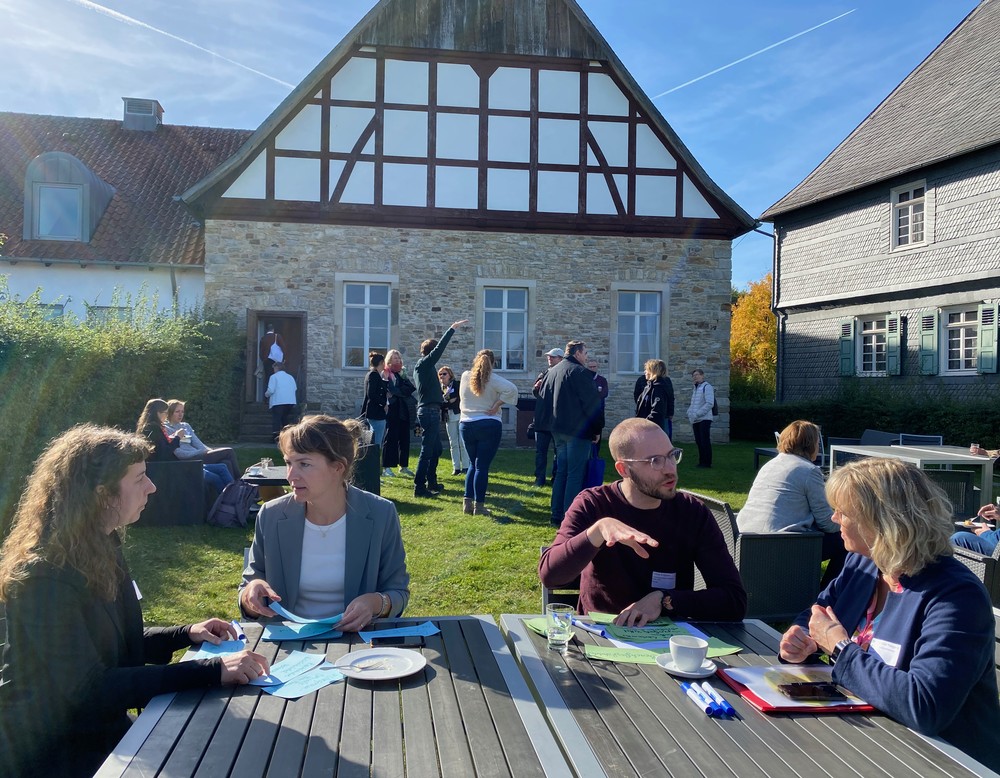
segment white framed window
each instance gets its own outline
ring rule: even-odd
[[[373,350],[385,353],[389,349],[391,318],[391,284],[382,282],[345,281],[342,286],[343,335],[342,342],[342,363],[345,368],[368,368],[368,353]]]
[[[661,309],[662,294],[657,291],[618,290],[617,294],[616,363],[616,373],[640,374],[646,361],[660,356]]]
[[[979,343],[978,339],[979,329],[978,306],[959,309],[946,309],[941,311],[941,320],[943,347],[941,351],[941,372],[955,374],[971,374],[977,371]]]
[[[858,352],[858,375],[885,375],[887,367],[887,322],[885,314],[877,317],[862,319],[858,321],[859,331],[857,340]]]
[[[892,190],[892,248],[902,248],[925,243],[925,211],[926,189],[925,183],[921,182]]]
[[[496,360],[496,369],[506,371],[522,371],[526,370],[528,323],[529,289],[524,287],[483,286],[482,291],[483,347],[493,350]]]
[[[132,314],[132,308],[124,306],[97,306],[87,305],[86,307],[88,324],[105,324],[116,321],[127,322],[131,320]]]
[[[45,240],[78,241],[82,240],[83,224],[83,189],[81,185],[65,184],[34,183],[34,216],[32,230],[34,239]]]

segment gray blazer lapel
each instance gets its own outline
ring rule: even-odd
[[[292,610],[297,599],[301,568],[301,558],[304,530],[305,516],[304,507],[295,502],[290,502],[284,507],[283,514],[276,524],[276,552],[281,565],[280,574],[283,581],[270,580],[272,587],[284,592],[283,605]],[[267,548],[264,553],[271,552]]]
[[[371,542],[374,534],[372,524],[373,520],[364,501],[358,499],[358,490],[354,487],[349,487],[347,506],[345,585],[345,606],[362,593],[370,591],[376,585],[375,581],[366,586],[363,576],[368,566]]]

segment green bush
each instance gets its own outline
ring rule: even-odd
[[[806,402],[780,404],[772,402],[733,402],[730,411],[731,435],[733,439],[761,441],[771,440],[773,431],[778,431],[795,419],[807,419],[822,426],[824,436],[859,437],[866,428],[895,432],[943,435],[945,444],[966,446],[973,440],[991,448],[1000,447],[1000,407],[989,401],[972,402],[955,399],[940,388],[902,383],[874,382],[847,380],[832,394]]]
[[[25,301],[11,301],[4,276],[0,276],[0,393],[0,431],[5,465],[0,473],[0,528],[6,531],[31,466],[48,441],[75,424],[89,422],[132,430],[145,403],[150,397],[179,398],[188,401],[189,419],[203,439],[222,442],[236,439],[243,378],[245,337],[232,316],[199,311],[162,310],[156,297],[118,298],[111,304],[130,308],[131,319],[83,323],[71,316],[50,319],[37,294]]]

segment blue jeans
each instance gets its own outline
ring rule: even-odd
[[[586,474],[587,461],[590,457],[592,441],[553,431],[556,453],[556,470],[553,480],[551,503],[552,520],[561,522],[563,516],[577,494],[582,490]]]
[[[1000,530],[992,530],[979,535],[971,532],[961,531],[954,533],[951,537],[951,543],[987,556],[991,556],[997,545],[1000,534]]]
[[[203,464],[204,480],[210,484],[220,493],[226,485],[234,480],[228,468],[225,464]]]
[[[368,423],[372,429],[372,445],[381,446],[384,437],[386,426],[386,419],[379,420],[367,419]]]
[[[424,487],[426,483],[437,484],[437,467],[442,451],[442,445],[440,437],[441,413],[441,405],[426,405],[419,408],[417,414],[417,422],[423,429],[417,467],[414,480],[416,488]]]
[[[470,467],[466,475],[464,496],[478,503],[484,503],[488,485],[489,468],[499,448],[503,426],[498,420],[482,419],[474,421],[460,423],[460,432],[469,457]]]

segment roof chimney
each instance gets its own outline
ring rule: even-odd
[[[152,132],[162,123],[163,107],[155,100],[123,97],[124,107],[123,129],[130,130]]]

